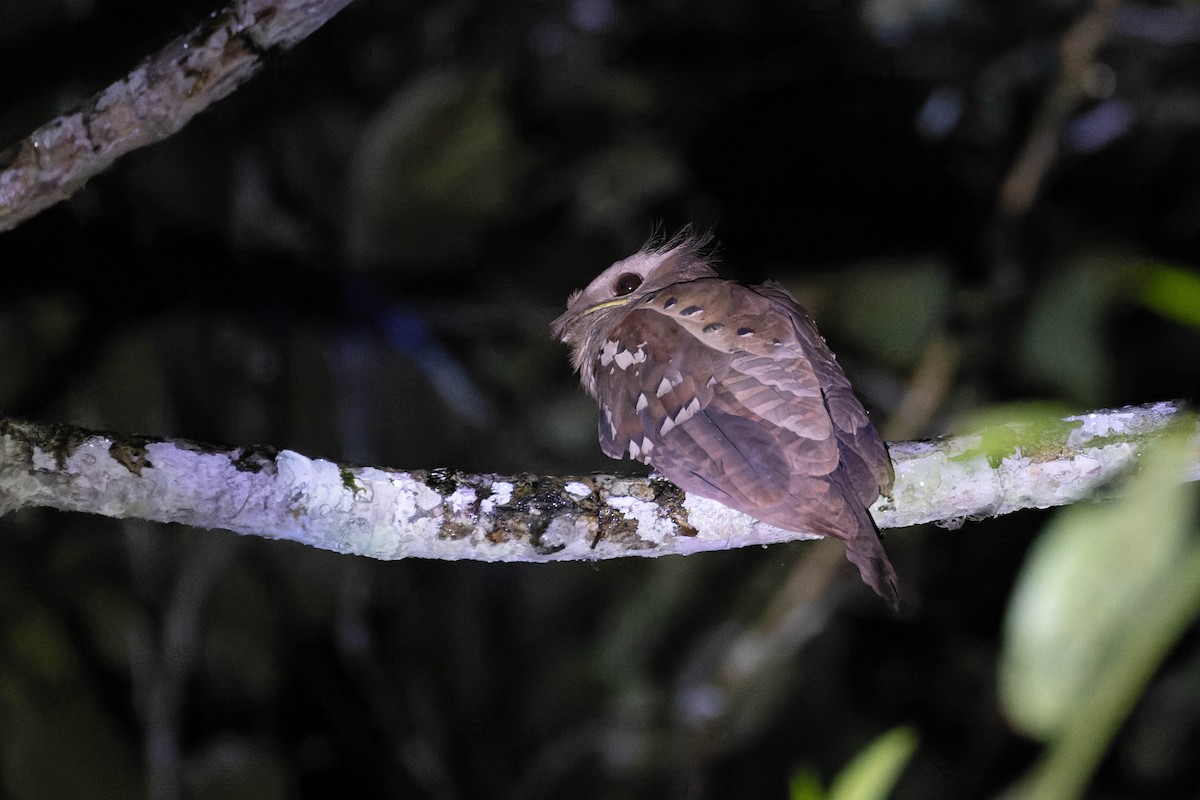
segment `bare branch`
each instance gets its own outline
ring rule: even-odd
[[[0,231],[8,230],[74,193],[125,153],[170,137],[206,107],[228,95],[258,71],[267,52],[292,48],[347,5],[351,0],[239,0],[209,18],[203,25],[171,42],[124,77],[92,97],[82,109],[55,118],[19,142],[0,152]]]
[[[1086,86],[1087,74],[1107,37],[1120,0],[1096,0],[1065,34],[1059,45],[1060,69],[1057,81],[1047,94],[1023,148],[1001,184],[1000,204],[1005,213],[1013,217],[1024,216],[1030,209],[1059,153],[1061,131],[1068,118],[1087,96]]]
[[[97,433],[73,427],[0,420],[0,514],[35,506],[224,529],[382,559],[423,558],[534,562],[693,553],[817,537],[770,527],[706,499],[685,495],[665,480],[598,475],[573,479],[530,475],[466,474],[443,470],[409,472],[337,464],[286,450],[222,448],[188,442]],[[1197,454],[1192,473],[1180,479],[1200,479],[1200,428],[1179,403],[1165,402],[1069,417],[1050,434],[1039,430],[1035,450],[1026,443],[1007,454],[986,451],[980,434],[889,445],[896,469],[895,497],[879,501],[872,511],[881,529],[931,522],[950,525],[1027,508],[1056,506],[1081,500],[1136,463],[1146,445],[1172,425],[1191,425]]]

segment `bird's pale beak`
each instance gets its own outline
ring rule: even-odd
[[[604,309],[622,306],[628,304],[632,298],[631,294],[598,303],[588,307],[580,312],[579,316],[582,317]]]

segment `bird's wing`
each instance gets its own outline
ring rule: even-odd
[[[880,493],[889,493],[894,479],[891,459],[883,442],[833,354],[805,309],[799,305],[789,293],[776,283],[752,287],[756,293],[770,300],[775,307],[790,319],[799,348],[804,352],[819,381],[839,445],[842,465],[851,486],[864,505],[871,505]]]
[[[594,355],[595,393],[600,407],[599,436],[602,449],[612,458],[630,457],[644,462],[663,436],[711,403],[715,387],[727,370],[729,357],[709,350],[669,317],[649,308],[632,310],[610,331]]]
[[[750,513],[783,501],[798,470],[808,475],[827,475],[838,467],[838,449],[818,377],[797,341],[790,316],[767,297],[732,282],[707,279],[672,285],[647,296],[614,327],[596,355],[596,392],[600,407],[599,434],[604,452],[617,459],[626,454],[653,465],[676,484]]]
[[[595,355],[595,391],[600,407],[599,434],[604,452],[615,459],[627,454],[653,466],[681,488],[713,499],[780,527],[817,532],[847,540],[848,557],[858,565],[865,581],[892,603],[896,602],[895,577],[866,508],[891,481],[891,467],[884,447],[841,370],[808,315],[787,293],[769,286],[760,291],[724,281],[704,279],[670,286],[646,295],[615,325]]]

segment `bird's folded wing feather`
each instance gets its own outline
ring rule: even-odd
[[[893,468],[887,450],[832,352],[807,312],[778,284],[768,283],[752,289],[769,299],[792,320],[795,337],[806,354],[823,389],[826,403],[839,440],[843,466],[851,484],[864,505],[870,505],[881,492],[888,493],[893,483]]]
[[[792,308],[737,284],[718,280],[698,280],[661,289],[640,303],[610,333],[596,357],[597,395],[600,405],[599,435],[604,452],[613,457],[630,456],[651,464],[678,485],[748,512],[783,501],[796,474],[824,476],[839,468],[839,448],[817,375],[797,334]]]
[[[665,435],[711,403],[715,386],[728,370],[728,356],[710,351],[670,318],[651,309],[636,309],[611,330],[595,355],[596,396],[600,406],[599,439],[604,453],[614,458],[630,457],[645,462]]]

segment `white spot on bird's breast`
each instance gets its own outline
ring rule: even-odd
[[[646,356],[644,349],[639,347],[633,352],[626,350],[622,350],[613,356],[613,360],[618,367],[625,371],[631,365],[645,362]]]
[[[648,406],[648,400],[644,393],[639,393],[635,408],[635,413],[639,413]]]
[[[619,345],[618,341],[608,340],[602,345],[599,357],[601,366],[608,366],[614,361]]]

